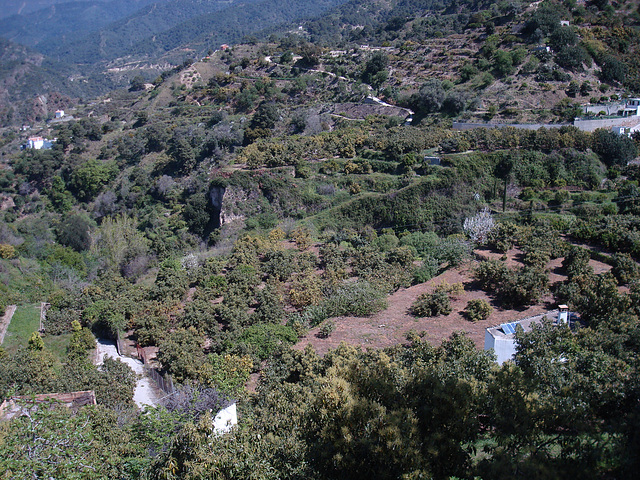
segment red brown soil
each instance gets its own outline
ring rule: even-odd
[[[312,329],[294,348],[301,350],[310,344],[318,354],[323,355],[343,342],[365,348],[383,348],[406,342],[407,333],[412,330],[425,333],[424,339],[433,345],[439,345],[453,333],[460,331],[465,332],[474,342],[479,349],[484,347],[485,328],[553,310],[558,306],[551,294],[542,298],[540,303],[521,309],[510,309],[502,308],[499,302],[473,284],[472,271],[473,264],[470,263],[457,268],[451,269],[425,283],[399,290],[388,297],[388,308],[367,318],[349,317],[335,317],[336,328],[328,338],[321,338],[317,335],[319,327]],[[462,282],[464,286],[464,293],[452,299],[452,314],[429,318],[416,318],[409,313],[409,309],[420,294],[433,292],[434,288],[443,281],[451,284]],[[468,301],[474,299],[486,299],[495,309],[486,321],[471,322],[464,317],[463,312]],[[562,259],[557,259],[549,262],[550,282],[554,283],[566,279],[560,270]],[[511,267],[520,265],[521,251],[514,249],[507,253],[507,264]],[[479,258],[499,258],[503,255],[485,250],[475,250]],[[595,273],[601,273],[610,269],[609,265],[591,260]]]

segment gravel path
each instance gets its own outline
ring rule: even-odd
[[[104,356],[119,360],[126,364],[138,375],[138,379],[134,393],[134,401],[138,407],[142,409],[144,405],[154,406],[158,404],[159,397],[151,379],[146,374],[142,362],[132,358],[119,355],[116,348],[115,342],[98,338],[96,349],[96,365],[102,365]]]
[[[6,307],[4,315],[0,320],[0,344],[2,344],[7,330],[11,320],[17,308],[17,305],[10,305]]]

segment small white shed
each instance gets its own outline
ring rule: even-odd
[[[528,332],[532,330],[534,324],[541,324],[545,317],[554,319],[555,324],[565,324],[570,323],[570,314],[566,305],[560,305],[558,310],[547,313],[525,318],[514,322],[506,323],[493,327],[487,328],[485,335],[484,350],[493,350],[496,356],[496,362],[501,365],[505,362],[514,358],[516,351],[516,339],[515,335],[518,328],[522,328],[524,332]]]

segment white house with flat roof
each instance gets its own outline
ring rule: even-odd
[[[547,313],[525,318],[514,322],[505,323],[495,327],[486,328],[484,350],[493,350],[496,356],[496,362],[501,365],[505,362],[514,358],[516,351],[516,331],[520,328],[525,332],[531,331],[534,324],[541,324],[545,318],[555,318],[555,324],[568,324],[570,319],[570,314],[566,305],[560,305],[558,310]]]

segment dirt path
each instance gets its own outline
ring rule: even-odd
[[[3,343],[6,332],[13,316],[17,308],[17,305],[10,305],[6,307],[4,315],[0,321],[0,345]]]
[[[159,395],[151,379],[146,374],[142,362],[129,357],[121,356],[118,354],[115,343],[111,341],[102,339],[98,339],[96,349],[96,365],[102,365],[104,356],[119,360],[128,365],[138,376],[136,387],[134,391],[134,401],[138,407],[142,409],[144,405],[154,406],[158,404],[159,400]]]

